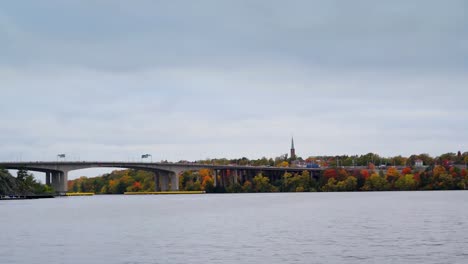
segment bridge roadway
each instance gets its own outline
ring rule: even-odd
[[[300,172],[306,170],[310,172],[312,176],[317,175],[321,171],[328,168],[281,167],[257,166],[223,165],[214,165],[195,163],[188,163],[134,162],[84,161],[57,161],[53,162],[33,161],[27,162],[0,162],[0,168],[11,169],[24,169],[30,171],[42,172],[46,174],[46,184],[52,186],[58,193],[64,193],[68,191],[68,172],[76,170],[92,168],[120,168],[150,171],[155,173],[155,191],[166,191],[170,189],[177,192],[179,185],[179,180],[178,175],[185,171],[191,171],[203,169],[208,169],[213,170],[215,177],[213,177],[215,186],[218,184],[218,175],[220,175],[220,184],[224,185],[226,181],[236,182],[240,179],[255,176],[258,172],[263,172],[276,175],[281,175],[285,172]],[[348,170],[365,169],[365,166],[343,167]],[[228,173],[233,177],[226,177]]]
[[[283,173],[287,171],[292,172],[299,172],[304,170],[313,171],[320,171],[324,168],[294,168],[259,166],[218,165],[214,165],[195,163],[182,163],[138,162],[120,162],[98,161],[65,161],[45,162],[39,161],[33,162],[0,162],[0,168],[33,171],[42,172],[46,174],[46,184],[51,185],[58,193],[63,193],[68,191],[67,180],[68,182],[68,172],[76,170],[92,168],[120,168],[142,170],[153,172],[155,173],[155,185],[156,191],[165,191],[169,190],[169,181],[171,190],[176,191],[179,185],[178,180],[178,175],[185,171],[191,171],[203,169],[208,169],[213,170],[215,175],[225,176],[227,171],[232,172],[234,180],[241,177],[267,171]],[[214,177],[216,187],[218,177]]]

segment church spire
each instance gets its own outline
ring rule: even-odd
[[[295,160],[296,156],[295,152],[294,141],[293,137],[292,136],[291,143],[291,151],[290,156],[291,160]]]

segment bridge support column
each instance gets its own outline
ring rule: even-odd
[[[51,173],[50,172],[46,172],[46,185],[51,186]]]
[[[217,179],[218,173],[216,169],[214,169],[213,172],[214,176],[213,174],[214,187],[217,187]]]
[[[239,183],[238,182],[238,172],[237,170],[233,170],[232,173],[233,184]]]
[[[226,171],[224,170],[220,170],[219,175],[220,173],[220,179],[219,184],[221,187],[225,187],[225,179]]]
[[[168,176],[171,178],[171,190],[174,191],[178,191],[179,189],[179,180],[178,173],[176,172],[170,172]]]
[[[59,192],[60,180],[60,173],[58,172],[52,172],[52,180],[51,185],[55,191],[55,192]]]
[[[56,192],[60,193],[64,193],[68,191],[68,172],[57,171],[52,173],[52,186]]]
[[[168,191],[169,189],[169,173],[165,172],[160,172],[159,174],[161,191]]]
[[[64,193],[68,191],[68,172],[60,172],[60,179],[59,192]]]
[[[154,182],[155,180],[155,192],[157,192],[161,191],[161,186],[160,179],[161,181],[160,173],[159,171],[155,171]]]

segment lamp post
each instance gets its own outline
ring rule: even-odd
[[[144,160],[142,159],[151,158],[151,164],[152,162],[152,155],[150,154],[143,154],[141,157],[142,161]]]
[[[58,162],[61,157],[65,162],[66,154],[58,154],[57,156],[57,160]]]

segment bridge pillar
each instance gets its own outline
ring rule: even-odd
[[[213,174],[214,187],[217,187],[217,179],[218,173],[216,169],[214,169],[213,172],[214,176]]]
[[[56,192],[58,192],[59,186],[60,175],[59,172],[52,172],[51,178],[52,182],[51,180],[51,185]]]
[[[46,172],[46,185],[51,186],[51,173],[50,172]]]
[[[239,183],[238,182],[238,170],[232,170],[232,176],[233,174],[232,180],[233,178],[233,184]]]
[[[159,172],[160,183],[161,191],[168,191],[169,189],[169,173],[165,172]]]
[[[227,171],[223,170],[221,170],[219,171],[220,177],[220,179],[218,184],[222,187],[225,187],[225,172]]]
[[[61,193],[67,192],[68,190],[68,172],[58,171],[52,173],[52,186],[56,192]]]
[[[160,173],[159,171],[155,171],[155,175],[154,179],[155,183],[155,192],[157,192],[161,191],[160,177]]]
[[[61,172],[61,186],[60,191],[63,192],[67,192],[68,190],[68,172]]]
[[[171,190],[174,191],[178,191],[179,189],[179,180],[178,173],[176,172],[170,172],[168,176],[170,177],[171,181]]]

